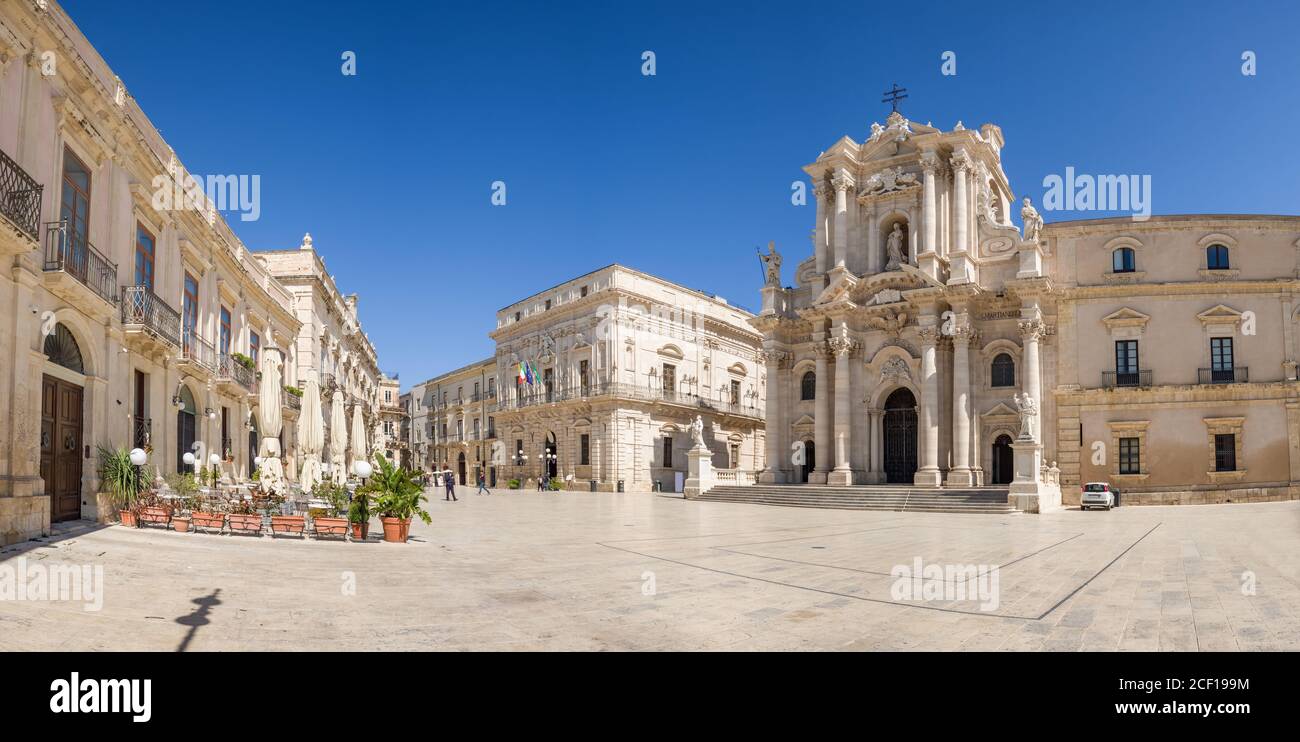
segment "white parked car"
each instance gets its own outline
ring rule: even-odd
[[[1080,510],[1086,510],[1097,507],[1103,507],[1108,510],[1119,505],[1119,492],[1111,487],[1107,482],[1092,482],[1082,485],[1081,489]]]

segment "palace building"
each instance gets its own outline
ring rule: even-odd
[[[854,485],[893,483],[938,488],[1006,485],[1011,505],[1031,512],[1077,502],[1080,482],[1110,481],[1128,503],[1195,503],[1295,498],[1300,490],[1300,386],[1296,374],[1300,279],[1300,218],[1288,216],[1157,216],[1044,223],[1027,199],[1019,204],[1002,168],[1003,134],[997,125],[943,130],[908,120],[896,111],[860,142],[844,136],[804,169],[814,182],[817,208],[811,253],[794,267],[794,286],[782,286],[779,255],[772,251],[761,313],[751,323],[762,333],[767,377],[767,464],[761,482]],[[1011,221],[1018,210],[1025,230]]]

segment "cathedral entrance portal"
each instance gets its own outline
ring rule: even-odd
[[[905,388],[894,391],[888,398],[885,404],[885,414],[883,426],[883,442],[884,467],[887,483],[912,484],[917,470],[917,425],[916,400],[911,391]]]

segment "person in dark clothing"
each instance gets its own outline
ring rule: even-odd
[[[444,499],[448,501],[458,501],[455,491],[455,479],[450,472],[444,472],[444,478],[446,485],[446,496]]]
[[[486,485],[486,479],[484,475],[480,473],[477,480],[478,490],[476,494],[491,494]]]

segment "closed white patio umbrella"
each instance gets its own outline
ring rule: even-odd
[[[259,404],[263,435],[259,451],[262,461],[260,466],[259,485],[262,492],[283,496],[286,492],[279,437],[283,424],[282,408],[281,377],[282,362],[279,349],[267,346],[262,352],[262,375],[259,392]]]
[[[368,460],[367,437],[360,403],[356,403],[353,408],[350,445],[350,450],[353,462]]]
[[[324,444],[324,423],[318,383],[313,372],[309,372],[304,388],[303,405],[298,423],[298,445],[303,457],[299,480],[304,492],[309,493],[322,479],[320,456],[323,452]]]
[[[331,399],[330,440],[330,478],[333,483],[341,486],[346,484],[348,474],[346,466],[347,434],[347,426],[342,391],[335,389]]]

